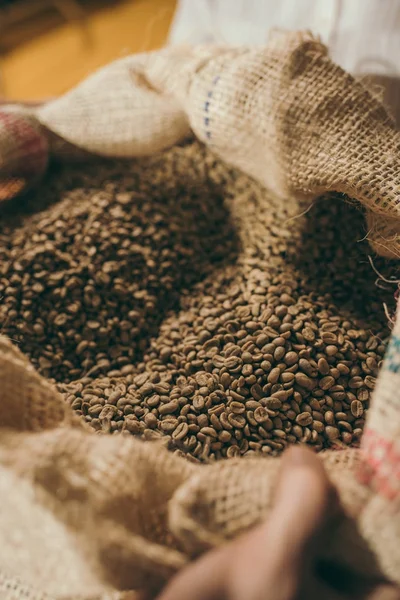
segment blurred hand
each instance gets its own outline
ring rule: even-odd
[[[318,548],[323,542],[323,535],[330,518],[339,511],[336,495],[329,483],[321,462],[311,451],[301,448],[291,448],[284,456],[274,507],[267,522],[237,540],[207,554],[177,576],[166,588],[158,600],[368,600],[400,600],[400,592],[391,586],[379,586],[364,581],[360,582],[346,576],[342,569],[336,568],[330,573],[327,566],[319,571],[331,577],[317,576]]]

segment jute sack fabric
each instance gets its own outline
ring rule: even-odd
[[[395,151],[399,137],[383,107],[365,88],[330,62],[323,46],[305,34],[275,37],[267,48],[253,50],[218,48],[162,52],[123,60],[105,69],[65,97],[31,113],[12,108],[5,112],[10,120],[19,124],[33,118],[37,138],[47,141],[53,153],[62,156],[76,148],[91,153],[120,156],[148,155],[183,139],[192,130],[225,160],[251,174],[282,197],[311,198],[327,190],[341,191],[365,205],[375,228],[369,234],[378,253],[397,257],[397,174]],[[96,436],[77,420],[53,387],[36,373],[25,357],[4,337],[0,344],[0,379],[2,386],[0,409],[0,485],[2,489],[0,568],[6,581],[23,579],[29,586],[20,588],[20,598],[30,586],[53,597],[87,597],[111,591],[161,585],[173,574],[200,553],[236,535],[268,516],[279,459],[230,460],[208,466],[194,465],[157,445],[117,436]],[[328,556],[367,574],[379,572],[399,583],[400,559],[398,546],[400,519],[398,466],[399,462],[398,374],[400,361],[399,326],[395,325],[387,361],[381,372],[362,449],[320,454],[339,490],[347,514],[337,526],[326,551]],[[19,161],[8,162],[2,153],[3,197],[16,193],[9,185],[21,175]],[[8,599],[16,596],[11,584],[3,584]],[[30,154],[26,146],[19,154],[20,162]],[[391,227],[389,246],[385,224]],[[31,182],[25,174],[21,181]]]
[[[37,109],[26,109],[23,118],[25,128],[32,118],[44,127],[32,143],[19,148],[20,164],[9,160],[10,142],[5,135],[0,149],[3,186],[8,178],[8,196],[15,193],[16,181],[28,181],[31,176],[26,170],[32,159],[31,146],[40,150],[40,165],[45,164],[46,146],[50,142],[50,152],[60,153],[66,146],[105,156],[131,157],[152,154],[182,140],[192,131],[226,161],[253,176],[284,199],[290,196],[313,198],[328,190],[342,192],[366,206],[369,226],[368,238],[375,251],[383,256],[399,257],[397,238],[400,220],[396,189],[398,168],[395,150],[399,145],[399,136],[390,117],[377,96],[331,61],[324,46],[308,34],[274,32],[267,46],[252,48],[206,47],[170,48],[156,52],[128,57],[115,62],[96,73],[66,95]]]
[[[24,357],[2,338],[0,372],[4,388],[2,396],[2,416],[12,411],[23,416],[14,419],[14,428],[3,426],[0,447],[2,503],[0,514],[2,537],[0,569],[58,597],[96,594],[112,589],[133,589],[151,586],[158,587],[193,557],[244,531],[267,516],[272,499],[279,459],[255,459],[222,461],[211,466],[194,465],[170,453],[156,443],[145,443],[118,436],[95,436],[65,408],[64,400],[54,392],[49,401],[47,382],[32,370]],[[385,574],[398,581],[397,539],[393,538],[393,549],[387,546],[386,532],[366,517],[376,495],[354,479],[360,461],[359,450],[321,453],[331,478],[338,487],[348,515],[336,529],[326,556],[369,575],[382,569]],[[392,505],[388,501],[380,520],[381,527],[389,520],[391,528],[395,517],[387,509]],[[59,405],[58,423],[50,410],[46,420],[46,407]],[[372,553],[379,546],[379,563]],[[382,548],[380,533],[385,532],[385,544]],[[357,527],[348,517],[356,518]]]
[[[49,386],[29,365],[25,358],[7,340],[1,339],[0,377],[3,383],[0,450],[2,501],[0,529],[2,533],[0,564],[2,572],[20,578],[55,597],[87,597],[114,589],[157,588],[191,559],[244,531],[268,516],[280,459],[262,458],[223,461],[209,466],[194,465],[170,453],[156,443],[147,443],[120,436],[96,436],[71,414],[56,391],[49,398]],[[398,509],[396,470],[398,466],[389,452],[379,464],[374,444],[369,443],[363,450],[328,451],[320,455],[333,482],[338,488],[346,514],[336,525],[326,549],[326,557],[367,575],[383,574],[398,582]],[[386,448],[398,440],[388,438],[387,415],[378,395],[375,399],[375,410],[366,433],[367,440],[379,440],[380,427],[384,429]],[[381,392],[392,384],[393,348],[380,378]],[[9,413],[15,414],[12,429],[7,421]],[[399,433],[395,425],[390,432]]]

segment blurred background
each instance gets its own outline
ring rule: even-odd
[[[385,92],[385,100],[400,121],[400,82],[399,68],[400,42],[400,0],[279,0],[158,0],[0,0],[0,100],[32,101],[46,99],[63,94],[104,64],[132,53],[154,50],[167,43],[192,43],[265,44],[271,28],[306,29],[318,35],[329,48],[330,54],[337,63],[354,75],[371,77]]]
[[[38,100],[62,94],[99,67],[115,59],[131,53],[150,50],[160,47],[166,42],[176,6],[176,0],[0,0],[0,98],[16,100]]]

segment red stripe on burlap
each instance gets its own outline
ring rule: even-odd
[[[359,479],[362,484],[372,488],[381,495],[392,501],[400,497],[400,453],[397,442],[386,439],[371,429],[367,429],[364,434],[362,448],[365,459],[362,463],[358,475]]]
[[[0,111],[0,201],[9,199],[19,194],[45,172],[48,160],[48,145],[45,136],[30,121],[28,117],[20,114]]]

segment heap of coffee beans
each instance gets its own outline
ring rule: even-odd
[[[99,433],[124,433],[165,442],[169,448],[197,462],[257,453],[275,454],[298,440],[320,449],[334,445],[356,445],[359,441],[389,332],[382,302],[393,303],[393,290],[376,286],[376,276],[369,263],[363,216],[342,198],[322,197],[303,215],[306,205],[274,198],[244,175],[232,172],[199,144],[192,143],[137,162],[103,162],[55,169],[38,192],[2,209],[0,232],[0,316],[2,332],[13,339],[41,373],[55,382],[73,408]],[[375,258],[375,265],[389,276],[395,268]]]

